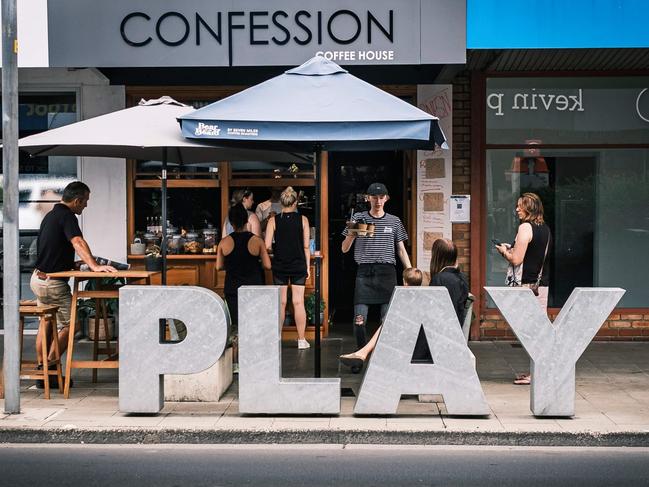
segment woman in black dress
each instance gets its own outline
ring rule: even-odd
[[[243,285],[264,285],[262,267],[270,270],[271,264],[266,248],[262,239],[247,230],[248,213],[242,204],[237,204],[229,209],[228,218],[234,229],[234,232],[222,239],[217,249],[217,269],[226,271],[224,291],[232,322],[233,334],[236,335],[238,323],[238,288]]]
[[[267,225],[265,238],[266,248],[273,253],[273,262],[272,267],[274,284],[281,286],[281,298],[280,323],[284,322],[287,299],[288,286],[291,286],[292,301],[294,316],[298,337],[298,349],[306,349],[311,347],[305,337],[306,323],[306,316],[304,304],[305,281],[309,278],[309,267],[310,257],[309,242],[310,232],[308,219],[297,212],[298,193],[290,186],[281,193],[280,200],[282,207],[281,213],[270,218]]]

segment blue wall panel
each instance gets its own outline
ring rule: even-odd
[[[558,48],[626,48],[649,47],[649,0],[467,0],[467,49]]]

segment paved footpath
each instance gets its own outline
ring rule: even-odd
[[[117,443],[338,443],[518,445],[649,446],[649,343],[592,343],[579,361],[577,367],[576,417],[572,418],[534,418],[529,409],[529,387],[512,385],[512,376],[529,368],[527,356],[519,345],[503,342],[470,343],[477,360],[478,373],[492,413],[486,418],[447,416],[441,397],[437,396],[438,403],[419,403],[415,397],[403,397],[397,415],[389,416],[356,417],[352,414],[355,397],[342,397],[340,416],[240,416],[238,410],[236,381],[219,403],[167,403],[161,413],[156,415],[127,415],[119,413],[115,370],[100,371],[100,383],[92,384],[89,374],[75,379],[75,386],[68,401],[56,392],[46,401],[30,381],[22,381],[21,414],[13,415],[0,414],[0,442]],[[323,355],[325,362],[323,376],[341,376],[343,392],[350,393],[358,388],[362,375],[352,375],[339,367],[335,358],[343,349],[343,340],[333,338],[324,342]],[[283,354],[284,376],[309,376],[310,356],[285,348]]]

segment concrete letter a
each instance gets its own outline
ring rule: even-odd
[[[442,394],[448,414],[469,415],[488,415],[490,410],[483,393],[475,368],[474,357],[467,345],[447,290],[443,287],[397,287],[394,291],[378,342],[368,366],[354,410],[354,414],[395,414],[402,394]],[[434,364],[412,364],[411,360],[419,331],[423,327]]]

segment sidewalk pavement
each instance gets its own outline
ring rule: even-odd
[[[519,344],[507,342],[473,342],[469,345],[476,356],[478,373],[492,414],[486,418],[447,416],[440,395],[437,403],[419,403],[414,396],[402,398],[397,415],[361,417],[352,415],[355,398],[345,396],[357,390],[363,374],[354,375],[338,363],[336,356],[353,348],[350,337],[333,337],[323,341],[323,377],[341,377],[343,393],[340,416],[243,416],[238,413],[237,388],[236,381],[218,403],[167,403],[159,415],[125,415],[118,411],[117,372],[109,369],[99,371],[99,383],[92,384],[89,370],[74,376],[75,384],[68,401],[55,391],[51,400],[45,400],[32,381],[22,381],[21,414],[13,415],[0,414],[0,442],[99,443],[324,443],[425,444],[617,446],[649,446],[649,343],[594,342],[590,345],[577,364],[576,413],[574,418],[535,418],[530,411],[530,387],[512,385],[513,376],[528,369],[528,357]],[[312,376],[313,350],[297,352],[293,343],[285,343],[283,349],[283,374],[287,377]],[[89,350],[89,344],[81,344]]]

